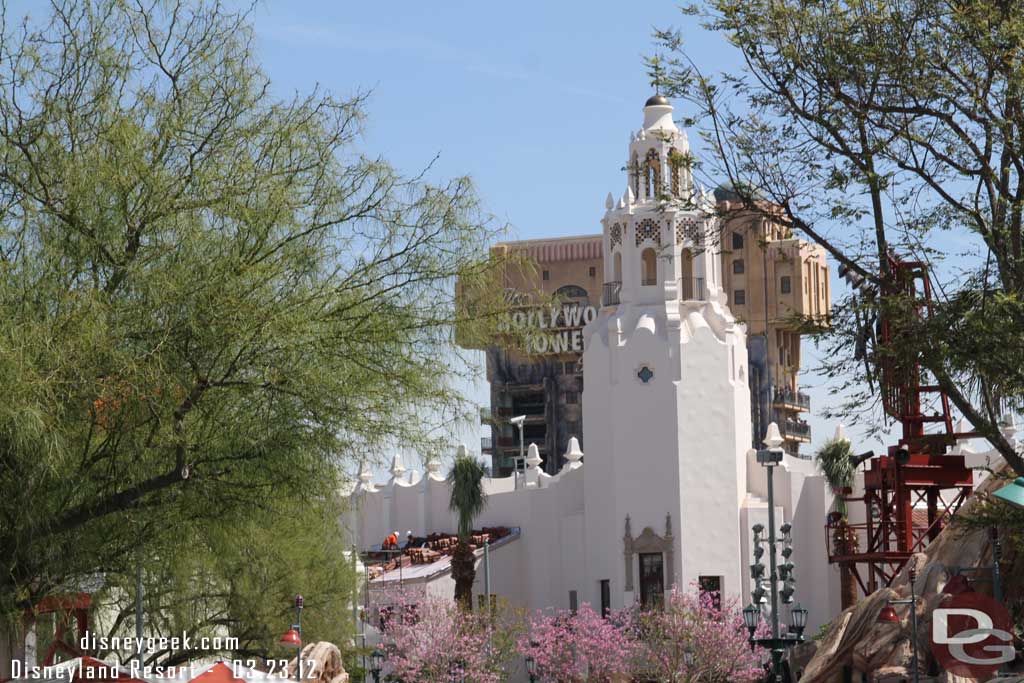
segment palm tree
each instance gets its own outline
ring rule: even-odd
[[[844,499],[845,491],[851,488],[854,482],[855,472],[850,441],[843,438],[833,438],[823,444],[816,454],[815,459],[818,468],[826,480],[834,494],[832,510],[841,516],[834,524],[833,541],[835,553],[842,556],[850,555],[858,550],[858,541],[855,531],[849,526],[847,518],[848,510]],[[848,562],[840,562],[841,602],[843,610],[851,606],[856,602],[858,593],[852,564]]]
[[[485,508],[486,500],[482,482],[485,472],[483,466],[463,451],[457,455],[449,476],[451,487],[449,509],[458,514],[458,542],[451,561],[452,575],[455,582],[455,601],[467,609],[472,609],[472,589],[475,578],[475,557],[470,545],[474,518]]]

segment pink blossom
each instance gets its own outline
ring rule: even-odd
[[[616,676],[628,674],[632,668],[632,661],[636,645],[627,612],[618,612],[606,619],[597,614],[588,604],[583,604],[575,614],[568,611],[559,611],[552,614],[537,612],[531,621],[528,633],[520,637],[519,650],[522,655],[534,657],[540,679],[567,683],[581,681],[607,682]]]
[[[760,648],[751,649],[738,600],[722,600],[720,606],[717,595],[706,592],[683,592],[674,588],[666,595],[663,609],[639,613],[637,620],[642,642],[637,657],[639,672],[645,677],[660,681],[699,681],[703,683],[748,683],[758,680],[763,674],[762,662],[764,655]],[[766,635],[766,629],[763,622],[757,636]]]
[[[385,616],[384,649],[387,654],[385,669],[393,677],[405,683],[432,683],[449,680],[452,669],[461,669],[466,683],[499,683],[507,677],[508,660],[513,656],[510,639],[504,634],[515,627],[485,613],[467,612],[459,608],[453,601],[419,591],[405,589],[389,591],[375,599]]]

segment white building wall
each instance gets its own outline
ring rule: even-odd
[[[609,195],[603,220],[606,281],[614,280],[614,258],[621,257],[620,303],[602,307],[598,317],[584,328],[584,412],[586,465],[573,462],[554,478],[531,469],[518,491],[512,478],[485,480],[488,501],[475,526],[513,526],[521,528],[520,538],[495,552],[491,564],[492,590],[516,605],[537,609],[569,607],[570,591],[577,591],[578,604],[600,605],[600,580],[610,580],[612,608],[627,606],[640,598],[638,556],[631,556],[633,591],[626,591],[625,521],[628,515],[634,540],[648,528],[659,538],[666,534],[666,517],[671,517],[673,563],[665,575],[685,590],[701,576],[721,577],[726,595],[749,598],[750,526],[768,521],[763,468],[749,456],[750,413],[745,328],[732,317],[718,283],[716,224],[709,194],[693,188],[688,173],[683,173],[682,197],[695,199],[696,205],[673,200],[667,204],[635,196],[631,186],[616,203]],[[793,521],[799,599],[809,610],[812,629],[838,612],[837,580],[828,564],[822,528],[830,495],[808,462],[788,458],[776,471],[777,524]],[[410,482],[393,469],[392,481],[378,489],[366,479],[354,497],[360,505],[360,544],[365,548],[379,544],[389,531],[455,532],[455,517],[448,509],[448,485],[433,464],[422,481]],[[666,158],[671,149],[689,150],[685,135],[672,124],[671,106],[656,103],[645,108],[645,128],[631,136],[630,157],[656,148],[668,183]],[[693,252],[693,276],[705,278],[695,300],[681,301],[681,250]],[[652,245],[658,247],[657,283],[642,285],[641,252]],[[658,235],[636,236],[636,227],[647,218],[660,224]],[[655,375],[645,384],[636,375],[646,365]],[[482,573],[477,572],[477,593],[483,592]],[[682,220],[688,229],[675,231]]]

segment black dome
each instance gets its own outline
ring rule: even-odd
[[[645,107],[650,106],[669,105],[669,101],[663,96],[659,94],[656,94],[648,99],[645,104]]]

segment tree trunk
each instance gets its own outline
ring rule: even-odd
[[[452,575],[455,585],[455,601],[466,610],[472,610],[472,593],[475,576],[475,556],[468,543],[460,539],[451,558]]]
[[[841,605],[844,610],[857,602],[858,596],[858,587],[855,576],[853,563],[843,562],[839,564],[841,588]],[[857,552],[859,545],[855,530],[851,529],[844,518],[836,525],[833,538],[836,555],[847,556]]]

